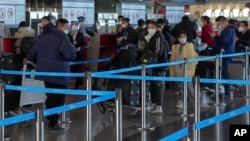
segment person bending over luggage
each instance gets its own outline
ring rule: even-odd
[[[185,59],[186,58],[197,58],[198,56],[194,48],[194,47],[193,43],[188,42],[187,39],[187,34],[185,31],[181,31],[183,32],[178,33],[176,39],[178,40],[178,44],[173,45],[172,48],[172,54],[170,58],[170,60],[171,62]],[[184,77],[184,64],[179,65],[171,66],[170,67],[170,76],[173,77]],[[175,106],[178,108],[182,108],[183,106],[183,97],[184,99],[183,90],[183,83],[177,83],[177,88],[179,91],[179,95],[178,104]],[[189,78],[194,76],[197,63],[195,62],[193,63],[188,63],[187,77],[189,77]],[[188,97],[189,95],[192,99],[194,96],[194,92],[192,83],[188,83]]]
[[[20,48],[22,47],[20,47],[22,39],[25,37],[34,37],[35,35],[35,30],[34,30],[29,26],[28,25],[25,21],[21,21],[23,22],[20,22],[18,30],[19,31],[15,33],[15,38],[17,38],[16,43],[15,41],[15,45],[16,51],[15,49],[16,54],[21,54],[21,50]]]
[[[75,25],[72,26],[72,31],[69,35],[69,38],[72,44],[74,45],[76,53],[76,57],[74,61],[83,61],[83,53],[84,41],[84,37],[82,32],[77,29],[79,28]],[[83,78],[81,77],[76,77],[76,80],[74,88],[77,89],[79,89],[82,84],[83,86]],[[82,65],[74,65],[72,66],[72,70],[73,72],[77,72],[79,73],[83,72],[82,67]]]
[[[153,21],[149,21],[147,25],[148,34],[145,37],[145,49],[143,50],[148,50],[150,51],[157,56],[156,59],[157,57],[156,63],[163,63],[167,62],[166,42],[161,32],[157,31],[156,24],[157,23]],[[151,81],[151,89],[150,89],[152,101],[151,110],[152,108],[151,113],[154,114],[162,114],[162,107],[163,99],[163,95],[165,91],[165,82],[163,81]],[[161,68],[157,68],[153,69],[153,74],[151,75],[155,76],[164,77],[166,73],[166,67],[159,67]]]
[[[75,49],[70,42],[67,36],[68,32],[68,21],[64,19],[58,19],[56,26],[58,28],[49,28],[52,26],[46,26],[44,27],[42,36],[36,41],[27,59],[35,63],[36,63],[36,72],[69,72],[69,68],[68,61],[73,61],[75,58]],[[40,76],[36,76],[35,79],[44,81],[46,88],[65,89],[70,82],[70,77],[62,77]],[[46,93],[47,97],[46,102],[46,109],[54,108],[59,106],[63,106],[65,101],[65,95],[58,93],[59,94]],[[48,121],[49,121],[48,126],[50,131],[59,131],[64,130],[58,124],[59,114],[55,114],[47,117]],[[51,24],[46,24],[49,25]]]

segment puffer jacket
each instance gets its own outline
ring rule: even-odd
[[[17,38],[16,42],[15,43],[15,47],[19,49],[16,49],[16,53],[20,54],[18,53],[20,53],[20,48],[19,50],[21,43],[22,39],[25,37],[34,37],[35,33],[35,30],[31,29],[31,27],[21,27],[17,30],[19,31],[15,33],[15,38]]]

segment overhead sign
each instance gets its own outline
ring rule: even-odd
[[[166,17],[168,20],[170,24],[176,24],[180,22],[182,17],[184,16],[185,8],[184,6],[166,6]]]
[[[137,21],[140,19],[144,19],[145,21],[146,9],[146,5],[142,3],[125,3],[125,2],[121,4],[122,14],[125,18],[126,17],[130,19],[130,24],[134,24],[133,25],[137,24]]]
[[[18,25],[21,21],[25,21],[25,0],[0,0],[0,21],[1,21],[5,22],[5,25],[13,25],[11,26]]]
[[[86,17],[85,24],[91,25],[94,24],[94,0],[63,0],[63,4],[62,2],[63,8],[63,18],[67,19],[70,23],[73,21],[77,21],[77,17],[82,16]]]

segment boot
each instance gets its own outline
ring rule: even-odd
[[[157,105],[155,103],[151,103],[150,105],[150,109],[151,111],[157,108],[156,107]]]
[[[163,114],[162,107],[161,105],[157,105],[155,109],[151,111],[151,114]]]

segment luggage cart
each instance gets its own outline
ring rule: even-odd
[[[18,109],[17,114],[21,114],[29,112],[33,112],[35,110],[31,108],[33,107],[32,106],[38,104],[44,104],[46,99],[46,94],[42,92],[38,93],[31,92],[25,91],[21,91],[19,108]],[[35,80],[33,75],[22,75],[22,86],[36,87],[41,88],[45,88],[44,82],[39,80]],[[28,61],[24,63],[23,67],[23,71],[26,72],[30,71],[34,71],[35,65],[31,62]],[[28,121],[21,123],[22,126],[27,127],[28,125]],[[16,114],[14,113],[13,113],[11,114]],[[30,106],[28,106],[29,104]]]

